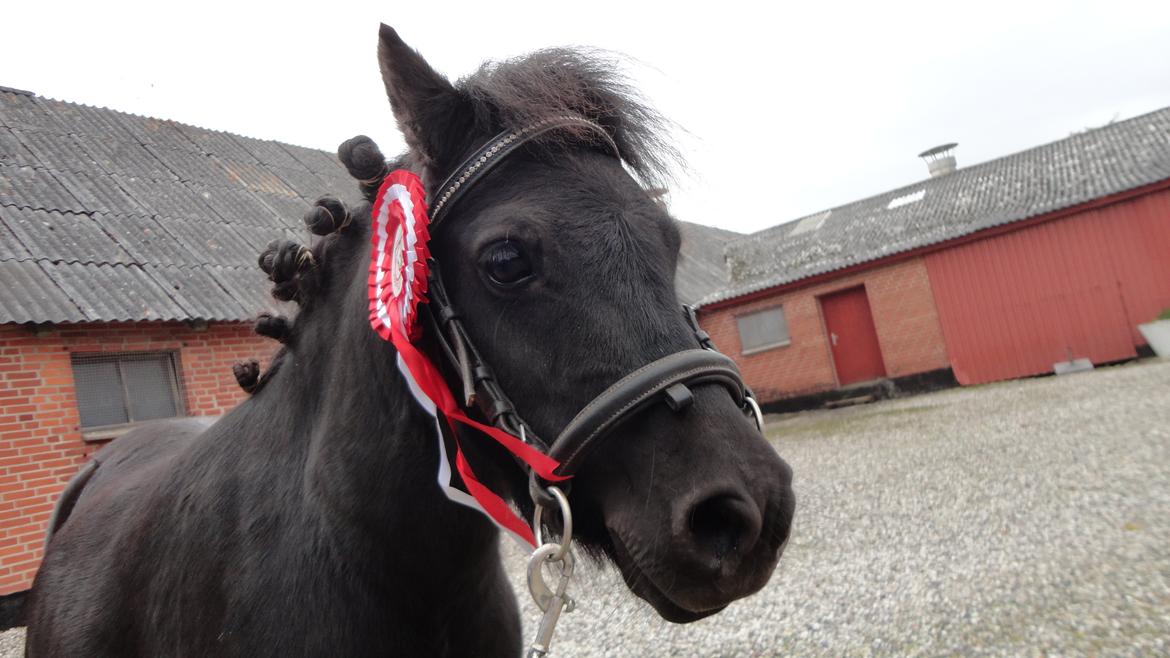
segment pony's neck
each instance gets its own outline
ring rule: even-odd
[[[497,532],[482,516],[445,498],[436,481],[439,457],[434,420],[413,399],[396,365],[394,349],[378,337],[365,321],[365,315],[350,309],[337,312],[327,320],[313,317],[299,330],[273,378],[253,401],[262,404],[265,397],[297,418],[292,427],[298,442],[306,449],[303,484],[306,501],[328,533],[351,553],[346,559],[364,561],[369,569],[380,570],[392,579],[395,566],[386,564],[386,555],[393,554],[398,565],[440,562],[452,570],[483,568],[482,560],[498,561]],[[413,552],[427,560],[419,563],[402,559]],[[332,309],[313,309],[314,315],[328,315]]]

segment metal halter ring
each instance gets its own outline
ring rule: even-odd
[[[762,411],[752,395],[745,396],[745,401],[750,408],[758,429],[762,433],[764,433],[764,421]]]
[[[556,499],[560,509],[563,529],[557,552],[550,558],[554,561],[560,561],[564,559],[570,548],[573,528],[571,512],[567,496],[556,485],[547,487],[545,491]],[[533,523],[533,529],[537,547],[545,546],[542,527],[542,521],[544,506],[537,504],[535,508]]]

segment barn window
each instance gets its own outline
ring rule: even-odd
[[[741,353],[748,354],[789,344],[790,339],[783,307],[775,307],[736,317],[741,343]]]
[[[72,364],[77,402],[82,428],[101,427],[185,415],[174,353],[167,352],[130,352],[126,353],[72,354]]]

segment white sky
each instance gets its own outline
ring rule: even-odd
[[[0,44],[0,84],[49,96],[333,151],[341,141],[360,132],[372,136],[389,155],[402,147],[381,86],[375,54],[379,21],[390,23],[440,71],[455,79],[483,62],[550,46],[583,45],[619,51],[636,60],[630,72],[651,103],[686,130],[676,135],[690,166],[670,196],[675,216],[746,233],[925,178],[926,166],[914,156],[928,147],[956,140],[960,167],[1067,136],[1071,132],[1170,106],[1170,3],[1165,0],[919,2],[685,3],[591,2],[390,2],[320,3],[310,10],[293,3],[213,2],[173,5],[154,3],[11,2],[0,13],[5,27]]]

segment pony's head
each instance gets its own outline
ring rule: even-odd
[[[556,437],[584,406],[625,375],[670,354],[697,348],[695,334],[675,298],[674,277],[681,238],[675,222],[645,189],[662,175],[673,154],[661,138],[661,121],[614,72],[611,61],[589,54],[554,49],[485,67],[455,84],[442,77],[389,27],[382,26],[378,59],[392,109],[409,147],[401,163],[420,174],[430,194],[466,158],[503,130],[517,130],[552,116],[578,115],[603,128],[606,136],[577,125],[551,131],[509,155],[462,196],[434,231],[429,248],[441,267],[445,287],[469,337],[520,414],[538,436]],[[650,603],[667,620],[682,622],[700,619],[761,588],[768,581],[786,541],[794,509],[790,470],[723,386],[696,385],[689,405],[676,412],[659,403],[628,417],[596,445],[574,476],[571,493],[576,540],[590,552],[613,559],[633,592]],[[365,324],[365,273],[356,248],[339,249],[334,257],[323,253],[338,236],[329,236],[310,257],[278,244],[268,259],[272,269],[286,268],[291,280],[311,258],[341,260],[293,287],[330,299],[343,289],[348,301],[329,314]],[[470,458],[488,483],[530,510],[526,475],[492,442],[470,439]],[[344,145],[341,158],[360,179],[384,174],[382,157],[368,141]],[[368,245],[367,224],[356,218],[346,232],[350,243]],[[333,227],[342,210],[315,211]]]

